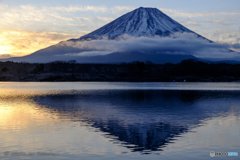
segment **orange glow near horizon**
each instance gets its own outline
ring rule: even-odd
[[[58,43],[61,41],[64,41],[71,38],[75,37],[75,35],[65,33],[55,32],[41,32],[25,31],[7,30],[3,30],[5,31],[0,31],[0,58],[2,58],[7,55],[8,56],[13,56],[11,57],[18,56],[23,56],[28,55],[39,50]]]

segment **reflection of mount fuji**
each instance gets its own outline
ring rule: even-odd
[[[191,91],[83,91],[79,92],[71,91],[68,93],[45,96],[41,96],[33,99],[39,104],[56,111],[64,119],[70,119],[73,121],[80,121],[86,126],[90,126],[104,133],[105,136],[115,143],[119,143],[133,151],[155,151],[162,150],[165,145],[174,141],[173,138],[179,136],[185,132],[187,132],[192,128],[203,124],[201,122],[215,115],[216,116],[218,112],[227,113],[231,108],[229,107],[230,101],[236,100],[240,93],[217,92]],[[221,98],[225,96],[225,100]]]

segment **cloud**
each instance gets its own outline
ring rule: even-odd
[[[205,21],[205,22],[217,24],[229,25],[231,21],[232,22],[236,21],[236,18],[220,18],[220,19],[206,20]]]
[[[14,7],[2,4],[0,4],[0,48],[0,52],[3,54],[9,54],[21,56],[29,54],[34,52],[38,50],[68,39],[77,38],[94,30],[115,19],[111,17],[106,17],[105,12],[112,13],[117,13],[132,9],[126,6],[117,6],[110,8],[103,6],[88,6],[46,7],[42,7],[31,5],[23,5]]]
[[[111,18],[105,17],[95,17],[87,18],[77,17],[79,18],[71,19],[77,22],[88,22],[93,21],[91,22],[96,22],[100,21],[109,22],[115,19]]]
[[[102,6],[80,6],[58,7],[38,7],[31,5],[23,5],[15,7],[10,7],[7,5],[1,5],[0,3],[0,8],[1,12],[0,13],[1,19],[0,24],[13,24],[17,22],[24,22],[28,21],[35,22],[50,22],[52,23],[57,21],[53,19],[58,19],[68,21],[73,21],[74,19],[73,17],[76,17],[74,12],[82,12],[82,14],[82,15],[86,15],[84,13],[90,12],[91,13],[89,14],[93,16],[90,20],[94,20],[93,18],[97,18],[102,20],[105,21],[109,21],[113,19],[110,17],[106,17],[94,16],[93,12],[97,12],[104,13],[104,12],[113,13],[131,10],[136,8],[124,6],[117,6],[110,8],[109,8]],[[85,20],[89,21],[89,16],[90,15],[81,17],[80,16],[81,20]],[[80,18],[75,18],[75,19],[79,19]]]
[[[232,46],[233,48],[240,49],[240,44],[238,43],[234,44],[232,44]]]
[[[170,9],[160,8],[160,10],[164,12],[173,13],[174,15],[174,16],[178,17],[176,16],[182,17],[186,17],[190,18],[197,17],[214,16],[219,15],[240,15],[240,12],[210,12],[196,13],[192,13],[180,12],[176,10]]]
[[[40,49],[56,44],[60,42],[74,37],[74,35],[70,33],[58,32],[37,32],[29,31],[9,30],[3,30],[5,31],[0,31],[0,54],[4,54],[6,53],[10,54],[14,56],[21,56],[29,54],[34,52]]]
[[[92,30],[86,30],[87,27],[94,30],[111,21],[115,18],[103,16],[101,13],[107,12],[112,13],[112,10],[116,10],[114,12],[125,9],[123,8],[116,7],[117,9],[103,7],[101,6],[80,6],[58,7],[39,7],[31,5],[23,5],[14,7],[10,7],[7,5],[0,5],[0,11],[1,9],[0,15],[1,19],[0,20],[0,30],[10,30],[8,29],[16,30],[16,28],[20,30],[33,31],[56,31],[61,32],[59,31],[65,32],[66,30],[70,30],[76,33],[74,37],[79,36],[79,31],[83,32],[86,31],[90,32]],[[87,26],[84,28],[79,28],[79,26]],[[96,16],[96,11],[98,13]]]
[[[184,25],[193,26],[201,26],[203,25],[196,22],[192,22],[190,21],[186,23],[184,23]]]
[[[79,6],[70,6],[68,7],[50,7],[51,10],[59,11],[64,12],[70,12],[85,11],[83,12],[87,11],[100,12],[105,12],[109,9],[107,7],[103,6],[81,6],[83,7]]]
[[[62,55],[59,56],[89,56],[89,57],[93,56],[102,55],[106,55],[112,53],[112,51],[83,51],[85,52],[77,53],[69,53]]]
[[[195,31],[198,33],[199,33],[205,37],[218,43],[239,43],[238,39],[240,38],[240,31],[233,30],[225,28],[221,29],[216,28],[212,29],[209,28],[208,30],[202,30],[201,32]]]
[[[80,49],[79,50],[79,53],[75,53],[73,54],[79,56],[82,54],[87,55],[87,53],[91,54],[94,53],[94,55],[101,54],[117,52],[139,52],[149,54],[155,53],[176,54],[192,55],[201,58],[210,58],[223,59],[240,58],[239,54],[234,52],[229,52],[228,48],[231,46],[227,44],[210,43],[208,40],[196,37],[196,35],[189,33],[178,33],[168,37],[140,37],[136,38],[127,36],[123,36],[120,40],[98,40],[79,42],[67,41],[69,42],[64,42],[60,45],[65,45]]]
[[[230,48],[235,51],[240,53],[240,43],[236,43],[234,44],[230,44]]]
[[[205,37],[214,41],[218,41],[232,43],[236,43],[240,37],[238,31],[239,33],[239,29],[240,17],[240,12],[230,12],[213,12],[193,13],[189,13],[171,9],[167,9],[161,8],[162,11],[166,13],[173,18],[190,29]],[[237,35],[235,38],[231,37],[232,38],[228,37],[231,35]]]
[[[13,57],[9,54],[0,54],[0,59],[5,59]]]
[[[110,9],[112,13],[117,13],[122,12],[131,11],[135,9],[136,9],[136,7],[126,6],[116,6],[114,7],[113,7]]]

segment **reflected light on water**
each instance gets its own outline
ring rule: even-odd
[[[52,124],[48,122],[52,122],[56,119],[58,119],[58,114],[51,110],[46,108],[43,108],[39,106],[30,100],[26,99],[5,99],[4,101],[0,100],[0,115],[1,113],[0,120],[1,121],[0,128],[2,129],[11,128],[15,130],[24,129],[31,129],[31,127],[33,127],[37,125],[41,125],[43,126],[50,125]]]
[[[148,158],[154,159],[158,158],[169,159],[193,159],[210,158],[209,152],[213,150],[217,152],[235,151],[240,149],[240,139],[237,139],[240,134],[240,94],[239,90],[233,91],[223,91],[207,90],[209,91],[195,90],[171,90],[153,90],[154,83],[146,84],[145,89],[135,90],[136,82],[131,87],[129,83],[123,83],[127,89],[116,89],[116,86],[120,87],[120,83],[111,84],[106,83],[97,89],[95,87],[103,83],[85,83],[57,83],[52,86],[52,83],[30,83],[28,87],[26,83],[14,83],[12,86],[11,83],[0,84],[0,159],[11,159],[11,157],[4,157],[2,153],[6,151],[15,152],[51,152],[60,154],[49,159],[104,159],[108,158],[121,159],[147,159],[142,154],[149,156]],[[25,159],[30,157],[13,157],[17,159]],[[29,158],[46,159],[46,157],[35,157]],[[164,86],[162,83],[157,86]],[[204,88],[209,87],[208,83]],[[226,85],[221,88],[227,88]],[[78,89],[82,87],[86,89]]]
[[[84,122],[79,121],[73,122],[72,119],[72,114],[66,113],[63,111],[59,111],[52,109],[47,106],[38,104],[33,99],[39,96],[45,96],[50,94],[51,93],[46,94],[37,91],[29,92],[24,90],[13,93],[12,90],[1,90],[0,99],[0,151],[0,158],[2,157],[1,153],[8,151],[13,152],[34,152],[34,153],[46,151],[46,152],[53,151],[54,153],[72,155],[103,155],[108,152],[109,153],[120,154],[127,151],[126,149],[112,144],[106,139],[104,139],[101,133],[97,132],[89,133],[89,125]],[[11,157],[3,157],[6,158],[11,159]],[[20,159],[22,157],[14,157]],[[56,93],[50,92],[54,95]],[[81,117],[77,118],[81,120]],[[44,159],[47,157],[41,157]]]

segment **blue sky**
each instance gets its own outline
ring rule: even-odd
[[[239,46],[240,42],[240,0],[201,0],[203,1],[177,0],[123,0],[119,1],[93,0],[86,1],[78,0],[57,0],[59,1],[51,0],[0,0],[0,53],[3,57],[8,55],[17,56],[26,55],[43,48],[71,38],[77,38],[94,30],[106,24],[120,16],[132,10],[141,6],[146,7],[153,7],[159,9],[172,18],[190,29],[202,35],[207,38],[220,43],[230,43]]]

